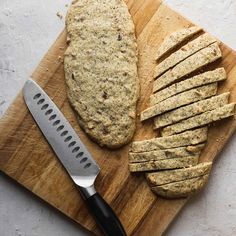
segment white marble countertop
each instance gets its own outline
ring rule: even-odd
[[[41,0],[26,0],[22,1],[18,0],[0,0],[0,7],[0,116],[2,116],[16,95],[23,85],[24,81],[28,78],[50,46],[64,27],[64,21],[57,17],[55,13],[60,12],[64,15],[67,9],[65,5],[69,3],[69,0],[49,0],[45,1]],[[168,231],[167,236],[196,236],[200,235],[215,236],[231,236],[236,235],[236,185],[235,181],[236,177],[236,143],[236,134],[221,153],[214,165],[208,185],[205,191],[191,200],[179,215]],[[72,222],[22,188],[11,181],[4,175],[0,173],[0,236],[61,236],[86,235],[77,224],[72,223]],[[232,0],[194,0],[190,1],[182,0],[164,0],[167,4],[207,30],[232,48],[236,49],[236,29],[235,25],[236,19],[236,2]]]

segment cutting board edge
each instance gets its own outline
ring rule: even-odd
[[[33,73],[32,77],[37,81],[37,75],[34,76],[34,74],[37,74],[37,70],[40,66],[42,62],[43,65],[43,62],[47,57],[48,54],[50,54],[50,50],[54,45],[49,49],[49,50],[45,56],[43,58],[39,64],[39,65]],[[229,138],[224,142],[224,145],[222,145],[222,149],[227,141],[228,141],[235,131],[236,126],[235,128],[234,126],[234,131],[231,132],[233,133],[231,133]],[[32,193],[44,201],[48,204],[52,206],[52,204],[47,202],[37,195],[38,194]],[[12,103],[15,103],[13,102],[17,101],[19,95],[21,95],[21,90],[15,99]],[[235,51],[228,46],[224,44],[225,46],[231,50],[235,55]],[[1,118],[0,125],[0,133],[2,130],[1,128],[2,120]],[[61,213],[62,212],[62,214],[66,215],[65,213],[59,210],[58,208],[57,211],[58,209]],[[29,192],[30,190],[26,187],[24,185],[24,189],[25,187]],[[56,41],[60,38],[60,35],[59,35]],[[175,217],[174,217],[175,219],[178,214],[179,213],[177,213]],[[64,31],[63,30],[61,34],[63,34]],[[186,17],[183,18],[187,19],[189,21]],[[13,179],[15,181],[18,183],[17,181]],[[10,178],[12,177],[7,176]],[[10,108],[9,106],[8,110]],[[167,6],[169,7],[168,4]],[[177,13],[179,14],[178,11]],[[5,116],[6,112],[4,115]],[[191,20],[190,22],[192,22]]]

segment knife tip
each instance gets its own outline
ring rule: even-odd
[[[29,79],[25,82],[24,87],[26,87],[33,83],[33,80],[31,79]]]
[[[25,83],[23,87],[23,95],[25,100],[26,100],[30,92],[32,92],[33,86],[35,86],[35,82],[31,79],[28,79]]]

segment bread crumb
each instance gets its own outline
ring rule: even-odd
[[[58,11],[56,15],[61,19],[63,19],[63,17],[62,13],[59,12]]]
[[[66,43],[69,45],[71,41],[71,38],[68,36],[67,35]]]
[[[135,117],[135,113],[136,112],[132,111],[130,113],[129,111],[129,116],[134,119],[135,119],[136,115]]]
[[[58,62],[62,62],[62,57],[60,56],[58,56]]]

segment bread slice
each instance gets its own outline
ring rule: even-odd
[[[219,47],[217,43],[214,43],[199,51],[177,65],[174,68],[169,70],[157,79],[154,81],[153,92],[155,92],[166,87],[171,84],[185,76],[189,75],[190,73],[194,72],[211,63],[222,57],[222,55]],[[156,78],[156,75],[154,75],[154,78]]]
[[[212,165],[212,162],[205,162],[198,164],[198,165],[187,168],[180,169],[174,170],[161,171],[149,173],[146,174],[146,178],[150,186],[158,186],[160,185],[172,183],[188,179],[190,179],[202,176],[210,173]]]
[[[192,129],[199,127],[204,126],[211,123],[234,115],[234,113],[235,103],[231,103],[226,105],[207,112],[201,114],[182,121],[173,125],[165,127],[162,131],[162,136],[167,136],[175,134],[180,133],[187,130]]]
[[[216,82],[211,84],[192,89],[182,93],[178,94],[175,96],[169,98],[153,106],[148,108],[141,113],[140,117],[141,121],[143,121],[166,112],[177,108],[197,101],[202,100],[208,97],[210,97],[216,94],[217,90],[217,84]]]
[[[151,188],[154,193],[165,198],[178,198],[187,197],[192,195],[200,191],[204,186],[207,182],[209,175],[210,174],[207,174],[202,176],[177,182],[173,183],[166,184],[158,186],[156,186]]]
[[[227,104],[228,102],[229,97],[230,93],[228,92],[203,100],[194,103],[177,109],[163,114],[154,118],[154,129],[155,129],[169,125],[188,118],[202,113],[208,111],[215,109],[218,107],[221,107]]]
[[[205,144],[200,144],[195,146],[181,147],[176,148],[168,149],[153,151],[146,152],[134,153],[130,152],[129,155],[129,162],[131,163],[142,162],[151,161],[168,159],[175,158],[179,158],[191,155],[200,155],[202,149],[204,148]]]
[[[68,98],[76,113],[78,122],[87,134],[101,146],[106,146],[110,148],[118,148],[130,142],[136,129],[136,104],[139,97],[139,83],[137,69],[137,46],[134,25],[126,4],[122,1],[112,0],[94,1],[80,0],[71,5],[66,18],[66,24],[69,46],[65,53],[64,64]]]
[[[163,43],[161,45],[157,52],[156,57],[157,61],[159,59],[167,53],[169,52],[191,37],[195,34],[201,31],[202,29],[196,26],[194,26],[187,29],[183,29],[175,32],[165,38]]]
[[[150,96],[150,105],[152,106],[168,98],[180,93],[188,90],[194,88],[208,84],[215,82],[222,81],[226,79],[226,73],[224,68],[217,68],[216,70],[210,71],[205,72],[191,78],[172,85],[162,90],[161,90],[154,94]]]
[[[190,156],[186,157],[169,159],[165,160],[161,160],[144,162],[136,163],[129,163],[129,168],[130,172],[135,172],[148,171],[159,170],[174,169],[187,167],[197,165],[199,157],[199,155],[193,155],[195,156]]]
[[[159,76],[169,69],[174,67],[177,64],[195,53],[200,50],[204,48],[217,41],[215,38],[210,35],[206,33],[185,45],[179,49],[179,50],[172,54],[167,58],[156,66],[155,71],[155,77],[157,77]]]
[[[161,137],[148,140],[138,141],[133,142],[131,146],[131,152],[144,152],[156,150],[160,150],[173,148],[178,147],[189,146],[199,144],[205,142],[207,139],[207,128],[205,127],[189,131],[176,135],[165,137]]]

